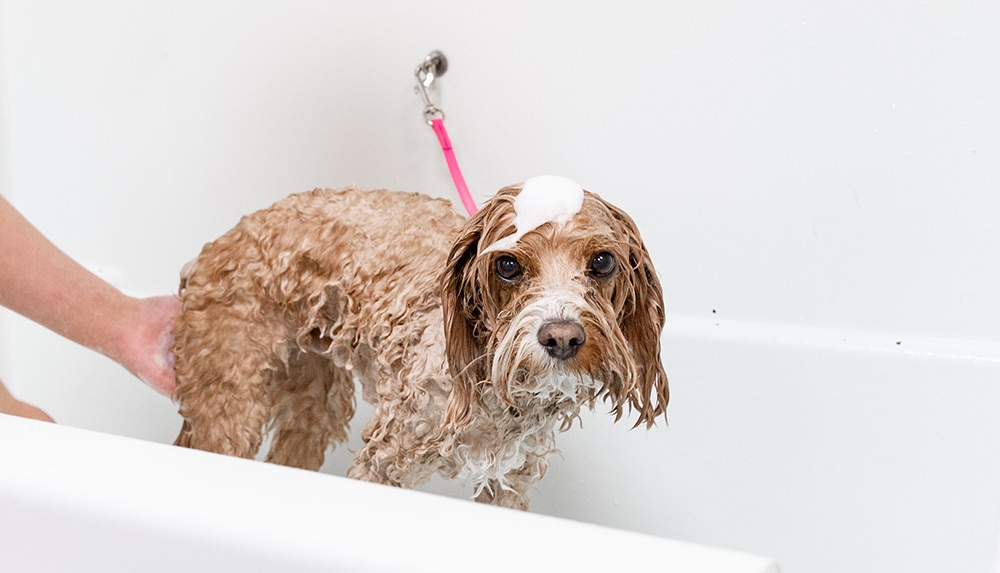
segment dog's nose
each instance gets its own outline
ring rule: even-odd
[[[537,338],[539,343],[544,347],[550,356],[563,360],[571,358],[576,355],[587,339],[582,325],[574,321],[552,321],[542,325],[538,332]]]

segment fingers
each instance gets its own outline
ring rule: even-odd
[[[0,381],[0,413],[7,414],[49,422],[55,421],[44,411],[36,407],[16,399],[10,393],[4,385]]]

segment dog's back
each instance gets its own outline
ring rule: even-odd
[[[286,197],[267,208],[243,217],[235,227],[213,242],[206,244],[198,258],[184,270],[180,294],[186,298],[233,295],[232,287],[249,288],[255,298],[265,298],[283,305],[294,299],[307,298],[330,281],[367,287],[380,283],[390,288],[394,273],[405,268],[409,277],[429,275],[436,281],[462,220],[448,201],[417,194],[381,190],[363,191],[349,188],[341,190],[319,189]]]

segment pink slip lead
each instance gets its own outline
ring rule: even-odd
[[[470,217],[475,215],[478,210],[465,181],[457,161],[456,156],[442,119],[439,118],[432,120],[431,125],[438,138],[443,152],[452,178],[460,198],[464,206]]]
[[[475,215],[478,210],[462,174],[451,142],[443,123],[444,113],[431,102],[427,90],[433,83],[437,76],[443,75],[447,68],[447,60],[441,52],[435,51],[430,53],[416,69],[417,85],[415,91],[420,94],[425,104],[423,112],[425,119],[435,132],[441,146],[449,171],[462,203],[470,217]]]

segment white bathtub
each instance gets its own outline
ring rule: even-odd
[[[493,536],[547,541],[513,546],[500,554],[509,557],[560,546],[585,563],[632,557],[600,539],[613,538],[645,555],[659,555],[664,570],[755,571],[774,567],[772,561],[685,545],[689,543],[772,557],[786,572],[993,572],[1000,514],[1000,383],[1000,351],[992,344],[673,316],[663,339],[672,392],[669,427],[631,430],[598,411],[558,439],[562,453],[532,493],[532,516],[499,511],[466,502],[470,490],[461,483],[436,481],[421,489],[435,496],[353,483],[341,478],[351,457],[342,449],[331,455],[320,475],[168,447],[180,424],[172,405],[145,390],[126,375],[107,381],[119,368],[16,318],[14,347],[54,347],[67,363],[7,360],[7,371],[20,392],[47,388],[33,397],[62,421],[78,426],[144,437],[145,441],[10,419],[0,421],[0,545],[0,554],[27,558],[31,546],[11,540],[43,540],[41,556],[56,567],[65,558],[102,566],[103,552],[125,532],[140,539],[128,559],[148,559],[151,552],[170,565],[185,562],[173,543],[159,544],[161,538],[185,539],[194,552],[220,558],[318,563],[354,557],[337,553],[343,546],[395,562],[391,552],[367,551],[366,540],[384,514],[371,514],[371,507],[391,507],[398,520],[379,529],[417,554],[440,541],[426,521],[464,523],[454,535],[482,531],[447,551],[461,570],[467,544],[484,543],[492,552]],[[57,379],[54,373],[74,370],[99,372],[76,385]],[[124,392],[133,403],[105,404],[93,397]],[[438,568],[439,550],[418,557]],[[80,535],[92,533],[96,541],[82,544]],[[358,447],[358,423],[349,447]]]
[[[214,573],[258,571],[487,571],[636,570],[711,573],[777,573],[777,567],[768,559],[633,533],[298,470],[0,415],[0,558],[4,572],[210,571]]]

